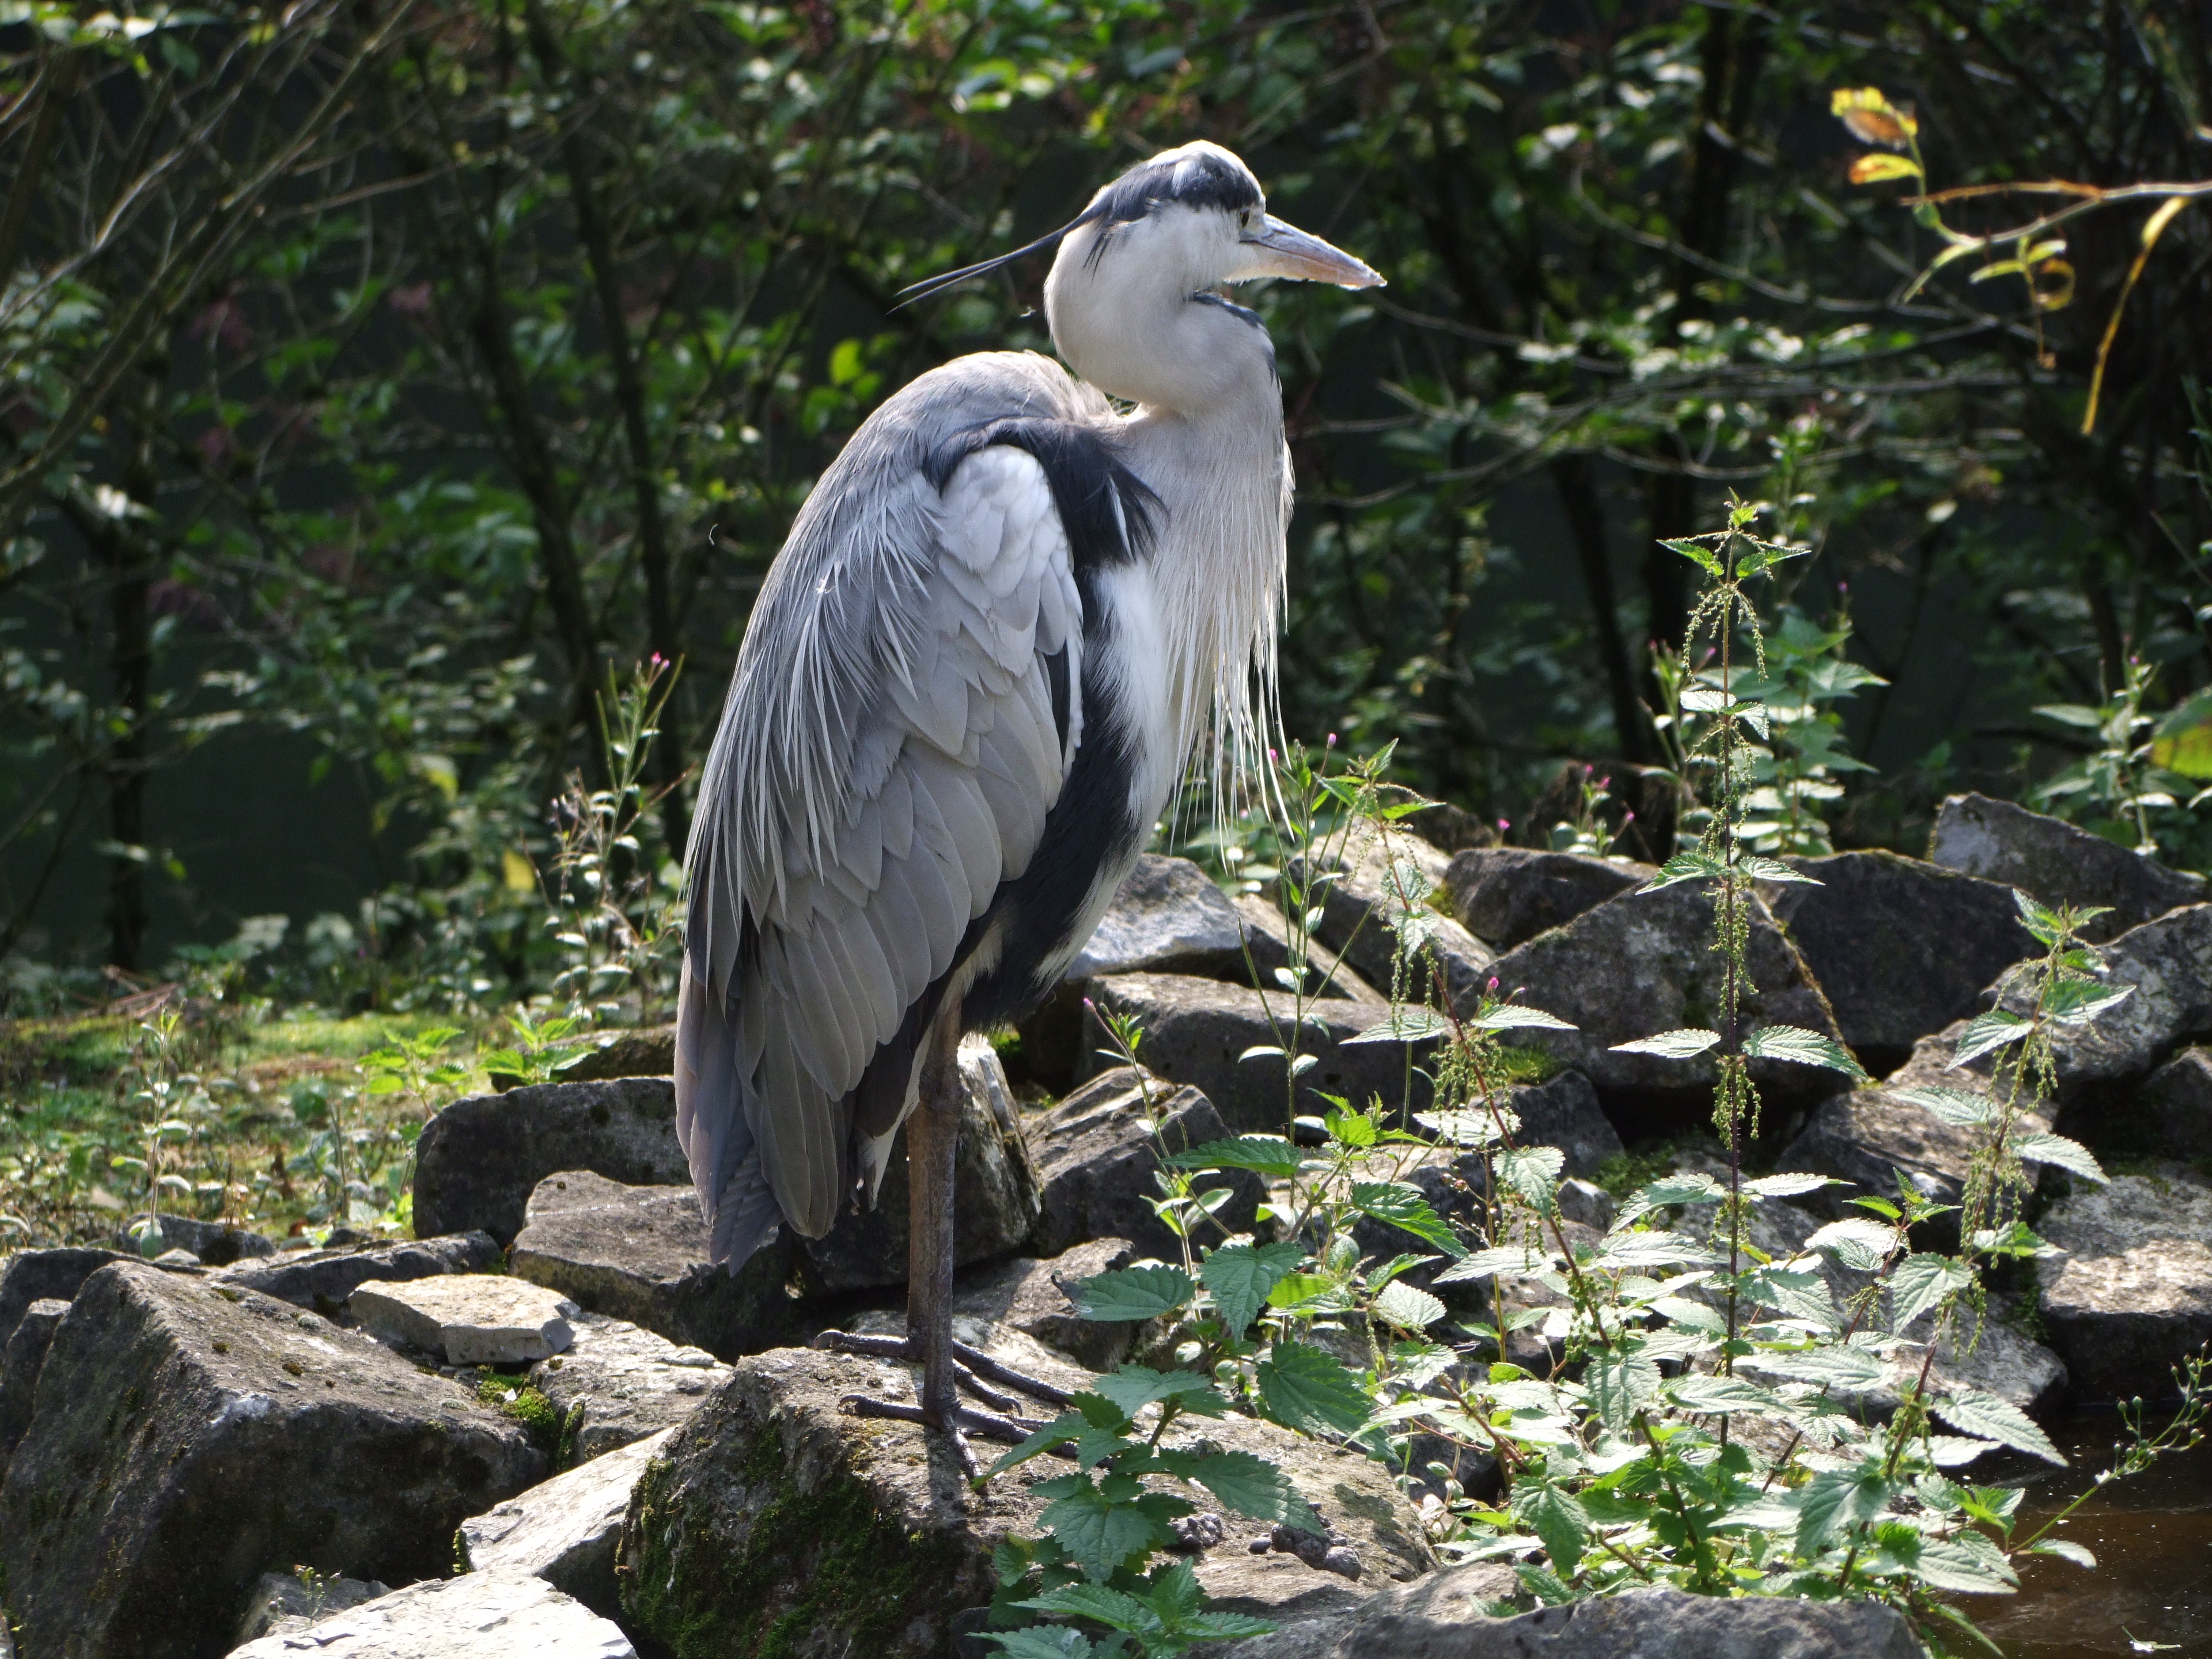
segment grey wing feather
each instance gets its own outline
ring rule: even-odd
[[[1033,854],[1080,737],[1080,698],[1072,696],[1065,744],[1056,730],[1046,659],[1066,652],[1066,684],[1080,688],[1081,609],[1066,537],[1038,461],[1010,446],[976,449],[937,489],[928,463],[957,433],[1013,415],[1107,422],[1108,405],[1044,358],[994,353],[961,361],[916,380],[866,422],[811,495],[757,604],[704,775],[687,864],[690,890],[678,1043],[678,1126],[713,1233],[715,1260],[740,1261],[787,1219],[803,1236],[825,1233],[854,1184],[852,1094],[880,1046],[896,1037],[909,1008],[951,969],[972,923]]]

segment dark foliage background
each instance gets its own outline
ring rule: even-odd
[[[1244,154],[1281,213],[1383,269],[1384,291],[1265,290],[1301,483],[1283,683],[1292,733],[1399,744],[1397,775],[1519,835],[1565,760],[1618,772],[1658,760],[1650,649],[1680,639],[1689,566],[1655,544],[1713,526],[1730,490],[1767,501],[1814,547],[1777,597],[1814,622],[1853,623],[1852,656],[1888,682],[1838,703],[1861,772],[1835,812],[1838,842],[1911,846],[1944,789],[2025,790],[2098,745],[2097,733],[2030,712],[2137,688],[2152,714],[2183,708],[2210,681],[2205,209],[2185,210],[2153,251],[2117,330],[2097,428],[2081,432],[2090,369],[2152,204],[2117,204],[2067,226],[2074,302],[2043,311],[2019,276],[1976,282],[1967,260],[1905,297],[1941,243],[1889,185],[1849,181],[1862,144],[1830,112],[1835,88],[1875,84],[1916,110],[1933,182],[2191,180],[2208,172],[2212,67],[2204,9],[2171,0],[1772,5],[1486,0],[1250,6],[1217,3],[611,4],[609,0],[335,0],[142,18],[15,0],[0,26],[0,954],[18,991],[59,963],[143,969],[273,912],[321,992],[471,1003],[539,977],[548,801],[572,767],[597,781],[594,699],[610,673],[655,653],[684,665],[653,761],[666,793],[646,861],[682,844],[685,769],[708,738],[751,598],[813,476],[878,399],[931,363],[983,346],[1043,349],[1040,258],[945,300],[894,312],[902,283],[1030,240],[1133,159],[1200,135]],[[1969,231],[2027,219],[2035,204],[1992,197],[1945,209]],[[2177,811],[2168,854],[2203,857]]]

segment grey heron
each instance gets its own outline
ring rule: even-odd
[[[807,499],[757,598],[705,769],[687,860],[690,897],[677,1039],[677,1121],[719,1261],[738,1265],[784,1226],[820,1237],[849,1202],[872,1200],[897,1129],[908,1124],[910,1229],[908,1337],[823,1339],[922,1362],[918,1407],[848,1402],[947,1431],[973,1470],[960,1426],[1019,1436],[1010,1418],[957,1408],[957,1385],[1009,1409],[967,1366],[1018,1382],[951,1341],[952,1182],[961,1086],[954,1058],[962,1033],[1000,1026],[1036,1005],[1089,937],[1203,736],[1220,757],[1248,751],[1271,706],[1291,480],[1273,346],[1260,318],[1223,295],[1223,284],[1271,276],[1368,287],[1382,279],[1361,261],[1270,216],[1253,173],[1230,151],[1201,141],[1158,155],[1101,189],[1072,223],[1019,251],[915,285],[917,298],[1057,244],[1043,296],[1052,341],[1070,369],[1034,353],[980,352],[923,374],[864,422]]]

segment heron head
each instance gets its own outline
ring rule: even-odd
[[[1223,285],[1271,277],[1324,282],[1354,289],[1381,284],[1381,276],[1360,260],[1269,214],[1258,180],[1239,157],[1218,145],[1201,140],[1160,153],[1102,188],[1071,224],[1008,255],[918,284],[908,292],[915,298],[1057,243],[1057,254],[1045,288],[1045,309],[1056,347],[1084,378],[1114,395],[1178,409],[1198,409],[1227,393],[1258,362],[1272,365],[1272,349],[1255,315],[1225,301]]]

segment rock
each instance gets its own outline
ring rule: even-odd
[[[1423,952],[1432,971],[1441,967],[1443,995],[1453,1008],[1466,1010],[1486,985],[1496,951],[1449,914],[1430,910],[1430,894],[1449,904],[1447,878],[1450,859],[1419,837],[1395,829],[1384,835],[1363,828],[1350,834],[1334,863],[1339,878],[1322,884],[1314,896],[1322,912],[1315,933],[1370,984],[1386,994],[1396,980],[1398,942],[1391,926],[1404,912],[1407,896],[1431,917],[1431,935]],[[1408,867],[1411,879],[1392,881],[1391,872]],[[1413,981],[1407,986],[1409,1000],[1419,1000],[1420,985]]]
[[[854,1418],[838,1410],[840,1396],[856,1391],[914,1393],[913,1370],[899,1364],[816,1351],[777,1350],[741,1360],[731,1383],[669,1442],[638,1486],[623,1532],[619,1568],[630,1627],[686,1655],[803,1651],[910,1659],[947,1651],[957,1619],[987,1602],[994,1588],[991,1551],[1009,1532],[1036,1535],[1042,1506],[1019,1471],[969,1495],[950,1448],[908,1423]],[[1358,1581],[1281,1553],[1255,1557],[1233,1540],[1202,1552],[1194,1565],[1204,1589],[1234,1610],[1296,1616],[1352,1604],[1434,1565],[1413,1511],[1381,1467],[1363,1456],[1235,1417],[1200,1425],[1213,1442],[1277,1460],[1361,1562]]]
[[[617,1609],[615,1554],[632,1492],[650,1459],[659,1453],[672,1428],[583,1463],[462,1523],[457,1544],[458,1560],[469,1571],[508,1570],[534,1575],[599,1613],[611,1617]]]
[[[2212,1035],[2212,904],[2197,904],[2172,911],[2120,936],[2100,951],[2111,988],[2132,987],[2132,994],[2086,1024],[2062,1028],[2052,1034],[2059,1100],[2069,1114],[2069,1133],[2079,1122],[2086,1138],[2095,1139],[2109,1124],[2113,1108],[2126,1112],[2132,1105],[2130,1084],[2147,1076],[2185,1042]],[[2018,992],[2005,997],[2005,1006],[2020,1011],[2028,1006]]]
[[[356,1607],[365,1601],[390,1593],[390,1587],[376,1581],[317,1576],[312,1583],[295,1574],[265,1573],[253,1588],[247,1613],[233,1641],[240,1646],[264,1637],[289,1635],[307,1629],[321,1618]]]
[[[222,1653],[260,1575],[304,1562],[319,1571],[401,1582],[445,1571],[459,1522],[543,1478],[547,1460],[519,1423],[478,1405],[450,1378],[423,1372],[369,1339],[271,1297],[119,1261],[92,1276],[57,1331],[40,1381],[33,1420],[0,1488],[0,1562],[27,1652],[106,1659],[198,1659]]]
[[[2196,1046],[2185,1051],[2153,1074],[2145,1085],[2138,1123],[2153,1151],[2165,1157],[2188,1159],[2212,1158],[2212,1050]]]
[[[483,1230],[506,1249],[522,1228],[530,1194],[544,1176],[567,1170],[588,1170],[617,1181],[637,1185],[681,1184],[691,1176],[675,1131],[672,1078],[634,1078],[607,1081],[538,1085],[457,1101],[434,1115],[417,1142],[414,1214],[417,1232],[434,1234]]]
[[[782,1238],[757,1252],[734,1273],[708,1262],[709,1239],[692,1186],[628,1186],[587,1171],[568,1171],[547,1176],[532,1195],[526,1224],[509,1255],[514,1275],[548,1287],[586,1309],[644,1327],[672,1342],[702,1348],[726,1360],[791,1336],[791,1302],[785,1291],[793,1252]]]
[[[2175,1393],[2171,1367],[2212,1338],[2212,1181],[2181,1164],[2169,1164],[2150,1174],[2116,1176],[2106,1186],[2077,1189],[2052,1206],[2036,1224],[2038,1233],[2066,1254],[2038,1262],[2043,1316],[2052,1342],[2073,1375],[2076,1395],[2083,1400],[2167,1399]]]
[[[1853,852],[1785,862],[1820,884],[1778,883],[1761,890],[1774,917],[1787,931],[1833,1009],[1844,1041],[1877,1076],[1902,1064],[1917,1039],[1978,1011],[1980,996],[2009,966],[2041,949],[2021,924],[2013,892],[2003,886],[1889,853]]]
[[[1624,1154],[1624,1145],[1601,1107],[1597,1095],[1589,1079],[1577,1072],[1565,1071],[1541,1084],[1513,1085],[1504,1091],[1504,1102],[1521,1121],[1516,1139],[1519,1145],[1557,1147],[1565,1154],[1565,1173],[1571,1176],[1594,1176],[1607,1161]]]
[[[1589,1227],[1601,1235],[1610,1229],[1618,1212],[1617,1202],[1610,1193],[1593,1182],[1578,1178],[1570,1178],[1561,1182],[1556,1197],[1562,1218]]]
[[[161,1252],[152,1258],[156,1265],[173,1269],[200,1269],[204,1265],[198,1256],[184,1249],[171,1249]]]
[[[31,1422],[34,1387],[55,1331],[70,1305],[68,1301],[49,1298],[32,1302],[0,1350],[0,1470],[3,1468]]]
[[[240,1260],[267,1257],[276,1254],[275,1241],[258,1232],[219,1223],[171,1215],[154,1217],[135,1216],[117,1232],[117,1249],[127,1253],[153,1257],[177,1249],[189,1252],[199,1263],[212,1267],[226,1267]],[[148,1225],[149,1232],[142,1236],[137,1230]]]
[[[1087,992],[1100,1008],[1133,1017],[1143,1029],[1141,1061],[1155,1075],[1197,1089],[1209,1098],[1231,1131],[1283,1133],[1290,1127],[1285,1062],[1279,1058],[1238,1059],[1249,1048],[1274,1044],[1292,1015],[1290,994],[1276,990],[1265,1000],[1253,988],[1186,976],[1142,974],[1111,976],[1091,981]],[[1406,1092],[1405,1047],[1389,1042],[1346,1046],[1346,1040],[1390,1018],[1386,1002],[1364,996],[1310,998],[1299,1050],[1319,1062],[1303,1074],[1298,1112],[1318,1115],[1328,1109],[1320,1093],[1340,1094],[1363,1104],[1374,1093],[1395,1107]],[[1106,1046],[1104,1027],[1094,1018],[1086,1021],[1085,1048],[1090,1073],[1104,1067],[1095,1051]],[[1426,1108],[1426,1079],[1415,1076],[1413,1109]]]
[[[1182,1151],[1226,1137],[1230,1132],[1205,1094],[1120,1066],[1090,1081],[1028,1126],[1041,1180],[1041,1202],[1032,1239],[1037,1255],[1056,1257],[1086,1241],[1116,1238],[1127,1241],[1139,1255],[1180,1260],[1180,1245],[1147,1202],[1161,1193],[1154,1180],[1162,1152]],[[1266,1189],[1255,1173],[1227,1171],[1221,1181],[1233,1194],[1217,1216],[1231,1232],[1250,1231]],[[1148,1088],[1159,1118],[1159,1139],[1155,1140],[1144,1103]]]
[[[2084,937],[2100,944],[2179,907],[2200,902],[2207,897],[2204,878],[2167,868],[2070,824],[2004,801],[1972,793],[1948,797],[1940,805],[1928,855],[1933,864],[2025,890],[2048,905],[2105,906],[2112,911],[2084,929]]]
[[[672,1078],[676,1030],[672,1024],[602,1035],[574,1057],[556,1066],[559,1082],[570,1083],[635,1078]]]
[[[216,1275],[219,1283],[235,1288],[251,1290],[331,1316],[343,1314],[354,1291],[368,1282],[416,1280],[443,1273],[480,1273],[495,1269],[501,1249],[485,1232],[477,1231],[409,1241],[284,1253],[270,1260],[246,1261]]]
[[[964,1266],[1010,1255],[1022,1248],[1036,1223],[1039,1202],[1038,1182],[1000,1059],[985,1039],[971,1036],[962,1042],[957,1060],[965,1090],[955,1176],[955,1247],[957,1265]],[[907,1136],[902,1133],[890,1157],[872,1209],[848,1208],[824,1237],[797,1241],[799,1271],[809,1291],[816,1293],[905,1285],[908,1234]]]
[[[3,1347],[33,1302],[47,1299],[72,1300],[85,1280],[100,1267],[118,1260],[135,1260],[137,1255],[98,1248],[73,1247],[22,1251],[7,1258],[0,1269],[0,1350]]]
[[[1091,939],[1067,969],[1065,977],[1076,984],[1097,975],[1138,971],[1168,972],[1241,981],[1249,979],[1244,957],[1245,926],[1231,902],[1195,863],[1185,859],[1145,854],[1125,878]]]
[[[305,1650],[322,1659],[636,1659],[635,1650],[618,1626],[531,1574],[500,1570],[420,1583],[319,1619],[301,1633],[271,1635],[234,1650],[229,1659],[295,1659]]]
[[[562,1421],[562,1441],[572,1462],[586,1462],[685,1421],[730,1375],[729,1368],[700,1348],[679,1346],[629,1322],[585,1311],[573,1318],[574,1340],[567,1352],[539,1362],[528,1372],[530,1384],[544,1395]]]
[[[366,1285],[354,1293],[349,1306],[356,1318],[378,1338],[425,1352],[443,1353],[452,1365],[514,1366],[530,1364],[564,1351],[574,1340],[568,1317],[580,1310],[559,1292],[521,1279],[493,1275],[436,1277],[411,1282]]]
[[[1455,1568],[1373,1598],[1356,1610],[1286,1626],[1273,1634],[1199,1650],[1212,1659],[1916,1659],[1922,1649],[1901,1614],[1880,1603],[1702,1596],[1671,1589],[1638,1589],[1502,1618],[1486,1617],[1488,1605],[1513,1598],[1517,1587],[1508,1571],[1490,1563]]]
[[[1842,1206],[1852,1195],[1893,1195],[1900,1174],[1936,1203],[1958,1204],[1978,1138],[1975,1130],[1948,1125],[1923,1108],[1900,1098],[1899,1091],[1916,1086],[1934,1086],[1972,1093],[1986,1093],[1990,1086],[1987,1060],[1955,1070],[1949,1066],[1964,1022],[1920,1041],[1906,1065],[1882,1082],[1832,1097],[1817,1107],[1808,1126],[1778,1157],[1778,1170],[1829,1175],[1850,1183],[1856,1192],[1831,1188],[1805,1197],[1804,1206],[1832,1218],[1846,1212]],[[2027,1131],[2048,1131],[2048,1118],[2024,1112],[2018,1120]],[[1956,1218],[1942,1218],[1934,1225],[1955,1236]]]
[[[1507,951],[1608,900],[1638,888],[1655,872],[1649,866],[1583,854],[1500,848],[1462,852],[1448,863],[1443,879],[1459,922],[1496,951]]]
[[[1683,1028],[1711,1029],[1720,1002],[1724,963],[1712,949],[1714,900],[1698,884],[1685,882],[1651,892],[1625,892],[1515,949],[1494,964],[1503,991],[1574,1024],[1575,1032],[1543,1031],[1542,1042],[1564,1064],[1585,1073],[1601,1096],[1683,1097],[1695,1091],[1701,1108],[1717,1075],[1710,1053],[1692,1060],[1613,1052],[1615,1045]],[[1752,898],[1747,965],[1754,990],[1741,1004],[1746,1028],[1786,1024],[1839,1038],[1834,1021],[1807,965],[1756,897]],[[1839,1086],[1838,1074],[1795,1062],[1754,1059],[1751,1074],[1769,1103],[1817,1099]]]
[[[1125,1322],[1096,1322],[1079,1316],[1071,1295],[1080,1281],[1128,1265],[1135,1254],[1128,1240],[1109,1237],[1077,1244],[1049,1261],[1023,1257],[978,1271],[955,1283],[955,1316],[1020,1331],[1068,1357],[1093,1373],[1112,1370],[1129,1356],[1140,1328]]]

